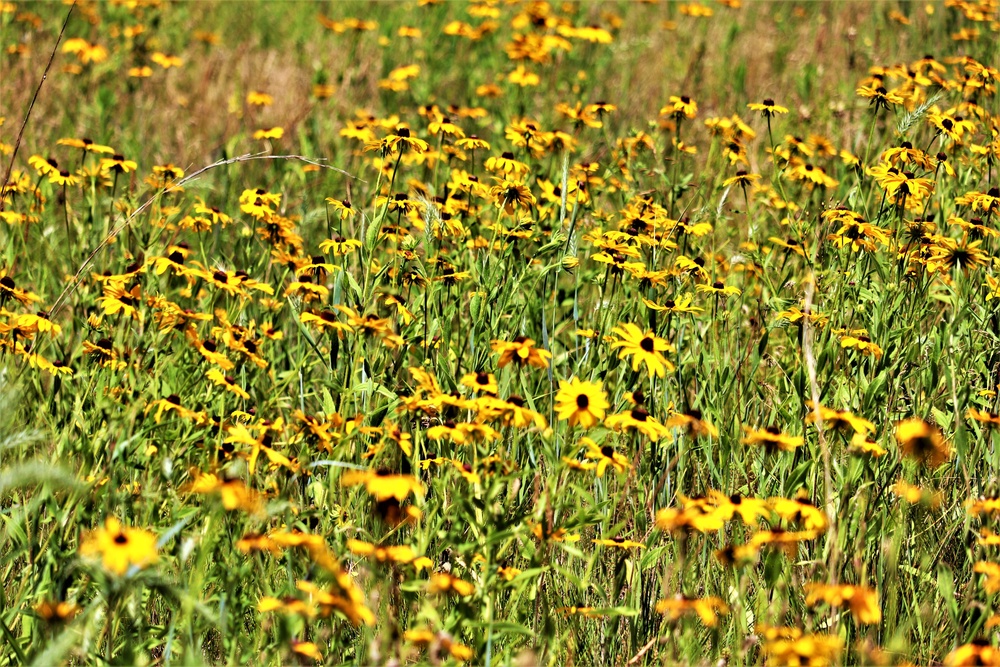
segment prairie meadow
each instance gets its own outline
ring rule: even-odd
[[[500,0],[383,2],[0,1],[0,665],[217,665],[1000,665],[1000,1],[902,2],[560,2]]]

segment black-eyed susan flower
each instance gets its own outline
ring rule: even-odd
[[[141,304],[141,286],[137,284],[127,291],[121,284],[110,282],[104,287],[104,296],[97,298],[97,303],[102,309],[105,315],[114,315],[120,313],[134,320],[142,321],[144,315],[137,309]]]
[[[555,408],[560,420],[564,421],[568,420],[571,427],[579,424],[584,428],[589,428],[602,420],[607,409],[610,405],[600,383],[579,380],[574,376],[569,382],[560,380],[559,391],[555,398],[556,403]]]
[[[200,340],[195,339],[192,343],[202,356],[211,363],[218,366],[223,370],[231,370],[235,367],[234,363],[218,350],[218,346],[215,341],[210,339]]]
[[[973,572],[985,575],[982,581],[983,589],[988,593],[995,593],[1000,592],[1000,564],[985,561],[981,561],[974,564]]]
[[[646,545],[642,543],[619,536],[608,539],[595,539],[591,541],[594,544],[626,550],[629,549],[645,549]]]
[[[426,628],[409,629],[403,633],[403,640],[421,648],[426,648],[435,655],[444,655],[440,652],[446,653],[459,662],[471,661],[475,654],[473,649],[454,640],[448,633],[442,632],[435,633]]]
[[[310,325],[320,331],[330,331],[349,332],[354,331],[352,327],[346,323],[339,321],[336,313],[329,310],[322,310],[320,311],[304,311],[300,313],[299,320],[304,324]]]
[[[524,65],[518,65],[514,70],[509,73],[507,79],[509,82],[522,87],[536,86],[540,84],[541,79],[537,74],[526,69]]]
[[[247,93],[246,99],[246,103],[251,106],[265,107],[273,104],[273,96],[267,93],[254,90],[252,90]]]
[[[768,452],[781,451],[793,451],[804,444],[804,438],[800,436],[791,436],[782,433],[779,427],[771,425],[763,429],[755,429],[744,427],[745,435],[741,442],[746,444],[763,446]]]
[[[822,602],[834,607],[847,606],[858,623],[868,625],[881,623],[882,615],[876,591],[870,587],[850,584],[834,585],[819,583],[807,583],[805,587],[807,606],[816,606]]]
[[[873,356],[877,359],[882,357],[882,349],[878,345],[874,343],[866,332],[861,332],[856,335],[846,334],[840,336],[840,344],[842,348],[850,348],[856,350],[865,356]]]
[[[353,218],[356,214],[357,210],[349,199],[339,199],[330,197],[325,199],[334,213],[338,217],[343,221]],[[345,240],[337,236],[320,244],[320,249],[324,252],[337,256],[348,254],[348,252],[337,252],[346,246],[341,245]],[[360,241],[354,240],[346,240],[349,244],[347,247],[360,247]],[[323,247],[325,243],[329,247]]]
[[[699,505],[691,505],[679,508],[664,508],[658,511],[655,516],[655,522],[658,529],[668,531],[672,533],[687,533],[692,531],[703,532],[713,532],[721,530],[725,524],[724,518],[711,507],[706,507]]]
[[[510,176],[512,180],[520,181],[526,176],[529,171],[528,165],[515,159],[512,153],[508,151],[503,153],[499,156],[494,156],[489,158],[485,161],[484,166],[487,170]]]
[[[900,95],[895,92],[887,90],[879,81],[878,85],[868,86],[860,86],[855,93],[864,98],[869,100],[869,105],[875,107],[876,112],[880,109],[891,109],[893,106],[903,104],[904,100]]]
[[[206,375],[215,385],[223,388],[244,400],[249,400],[249,394],[241,387],[237,384],[235,378],[226,375],[218,369],[214,368],[207,371]]]
[[[69,623],[82,609],[75,603],[63,600],[45,599],[34,606],[34,610],[38,617],[44,622],[50,625]]]
[[[739,492],[728,496],[716,490],[710,490],[706,497],[716,506],[712,513],[726,521],[730,520],[737,514],[747,526],[756,526],[759,519],[769,517],[771,512],[771,504],[766,500],[750,497],[743,497]]]
[[[254,139],[259,140],[281,139],[284,135],[284,128],[277,126],[274,127],[257,129],[252,135]]]
[[[700,410],[692,409],[685,413],[674,413],[667,419],[664,425],[669,428],[684,428],[691,437],[718,437],[719,433],[715,426],[704,420],[704,417]]]
[[[900,421],[896,426],[895,436],[903,454],[914,459],[920,463],[932,467],[937,467],[949,460],[951,456],[951,447],[939,429],[920,418],[915,417]]]
[[[977,638],[970,642],[957,647],[945,656],[943,664],[947,667],[967,667],[984,666],[995,667],[1000,665],[1000,650],[992,646],[987,638]]]
[[[892,489],[894,495],[911,505],[921,505],[932,509],[936,509],[942,504],[944,497],[941,492],[911,484],[900,478],[893,486]]]
[[[748,549],[759,550],[765,546],[773,546],[782,550],[789,558],[793,558],[799,549],[799,545],[805,542],[813,540],[819,537],[822,531],[818,530],[808,530],[792,531],[779,528],[759,531],[753,534],[747,544]]]
[[[180,418],[184,420],[199,423],[204,420],[204,415],[193,410],[186,408],[182,405],[180,397],[174,393],[164,398],[152,401],[146,406],[146,414],[154,407],[156,407],[156,411],[154,415],[154,421],[159,424],[162,418],[165,413],[172,412]]]
[[[401,502],[411,494],[418,496],[422,496],[424,488],[420,481],[409,475],[395,474],[387,470],[380,469],[376,470],[352,470],[345,472],[341,478],[341,486],[347,486],[364,485],[366,490],[375,500],[380,501],[393,498]]]
[[[491,150],[491,144],[473,133],[466,137],[458,139],[454,144],[458,147],[467,150]]]
[[[783,521],[803,527],[806,531],[820,531],[826,529],[829,522],[825,512],[808,499],[803,490],[794,498],[773,497],[768,500],[769,504],[772,509]]]
[[[106,172],[110,171],[117,175],[130,173],[136,170],[138,165],[135,161],[126,159],[122,154],[115,154],[108,158],[101,158],[100,165],[101,170]]]
[[[779,115],[788,113],[790,109],[776,104],[774,100],[770,98],[766,98],[760,103],[748,103],[746,107],[751,110],[760,112],[762,117],[769,120],[772,117]]]
[[[585,455],[588,459],[596,462],[596,477],[602,477],[609,466],[617,473],[621,473],[632,468],[628,460],[623,454],[616,452],[612,446],[608,445],[598,445],[595,441],[588,437],[582,437],[579,443],[587,448]]]
[[[691,296],[687,295],[680,295],[673,298],[668,298],[661,303],[657,303],[643,297],[642,302],[646,307],[659,312],[677,313],[684,314],[695,314],[704,312],[703,308],[692,305],[693,300]]]
[[[151,532],[143,529],[123,527],[116,517],[108,517],[103,527],[94,530],[84,535],[81,540],[80,552],[83,557],[99,557],[104,568],[115,575],[122,576],[133,566],[140,569],[150,566],[157,561],[157,536]]]
[[[740,170],[733,176],[726,179],[723,183],[723,187],[727,188],[735,186],[745,190],[749,187],[751,187],[762,177],[758,174],[750,173],[744,170]]]
[[[49,182],[56,186],[67,187],[75,186],[79,184],[79,178],[66,170],[52,171],[48,177]]]
[[[497,208],[503,210],[508,216],[513,216],[518,209],[528,209],[536,204],[536,199],[527,186],[519,181],[499,178],[497,184],[490,189],[490,194]]]
[[[178,68],[183,66],[184,62],[179,56],[172,55],[157,51],[156,51],[150,55],[150,61],[158,65],[164,69]]]
[[[764,642],[763,650],[769,664],[792,665],[835,665],[843,648],[843,641],[839,636],[824,634],[811,634],[805,635],[799,634],[792,638],[782,638],[769,639]]]
[[[523,336],[518,336],[512,341],[495,340],[491,342],[492,351],[500,353],[497,367],[502,368],[513,361],[521,368],[526,364],[538,368],[547,368],[552,355],[547,350],[536,348],[534,340]]]
[[[718,623],[718,617],[729,613],[729,607],[719,597],[691,598],[681,595],[672,598],[668,598],[658,601],[655,608],[658,613],[665,615],[669,620],[676,621],[686,614],[694,613],[706,627],[715,627]]]
[[[353,554],[370,558],[381,563],[387,563],[412,564],[418,571],[432,565],[431,561],[425,557],[418,556],[411,546],[403,545],[395,545],[385,546],[373,544],[354,539],[348,539],[347,548]]]
[[[436,572],[431,575],[428,584],[427,591],[431,594],[449,594],[463,597],[471,595],[475,592],[475,585],[451,574],[442,572]]]
[[[667,105],[661,108],[659,112],[661,116],[670,116],[676,119],[684,118],[691,119],[696,117],[698,109],[697,103],[693,99],[686,95],[680,96],[670,96]]]
[[[1000,426],[1000,414],[984,410],[980,410],[973,407],[967,408],[966,418],[971,419],[992,427]]]
[[[426,431],[427,437],[432,440],[447,438],[458,444],[465,444],[475,442],[487,442],[496,440],[502,437],[500,433],[486,424],[472,423],[459,423],[449,420],[442,424],[431,427]]]
[[[545,429],[547,425],[546,419],[538,412],[526,406],[525,400],[520,395],[510,395],[500,408],[502,409],[501,420],[504,425],[513,426],[517,428],[530,428]]]
[[[826,429],[837,429],[857,433],[866,434],[875,430],[874,424],[868,420],[858,416],[848,411],[832,409],[821,405],[817,408],[812,401],[807,401],[806,405],[809,409],[805,418],[805,423],[814,423],[820,420]]]
[[[674,352],[674,348],[664,339],[658,337],[651,331],[643,332],[637,325],[629,323],[625,323],[613,328],[611,332],[619,337],[611,345],[612,349],[619,349],[618,358],[622,359],[631,357],[632,370],[637,371],[641,365],[645,365],[648,372],[662,378],[666,372],[675,370],[673,364],[663,356],[663,352]]]
[[[869,456],[875,458],[879,458],[887,454],[887,450],[868,438],[867,434],[860,432],[856,432],[851,438],[849,451],[853,454],[861,456]]]
[[[224,508],[228,510],[241,510],[251,513],[259,512],[261,508],[261,500],[259,494],[249,488],[241,481],[237,479],[225,479],[211,473],[201,473],[196,470],[192,482],[184,488],[189,493],[205,495],[218,494]]]
[[[605,425],[617,431],[630,430],[641,433],[654,442],[662,438],[672,438],[668,429],[656,419],[650,415],[644,406],[638,405],[633,408],[617,414],[609,416],[605,419]]]
[[[532,533],[539,541],[564,542],[576,542],[581,539],[580,535],[576,533],[571,533],[564,528],[559,528],[549,525],[544,525],[540,522],[529,522]]]
[[[82,345],[84,353],[93,361],[102,367],[119,369],[125,366],[124,362],[119,361],[117,352],[114,350],[113,343],[110,338],[101,338],[96,344],[85,340]]]
[[[491,373],[480,371],[479,372],[469,373],[463,376],[460,381],[462,385],[473,389],[478,392],[495,395],[499,393],[499,390],[495,376]]]
[[[318,647],[314,642],[305,641],[301,641],[293,639],[291,642],[291,649],[293,653],[308,658],[310,658],[318,662],[322,662],[323,656]]]
[[[696,285],[696,291],[713,294],[718,297],[737,296],[741,294],[741,290],[733,286],[727,286],[723,281],[716,281],[712,283],[704,283]]]

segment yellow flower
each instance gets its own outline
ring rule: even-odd
[[[911,418],[899,422],[896,427],[895,435],[904,455],[914,458],[921,463],[936,468],[951,458],[951,446],[944,438],[939,429],[920,418]]]
[[[609,539],[594,539],[592,542],[596,544],[624,549],[644,549],[647,547],[642,543],[631,540],[621,537],[617,537]]]
[[[643,405],[638,405],[632,409],[606,418],[605,425],[615,430],[629,429],[637,431],[649,437],[651,441],[656,442],[662,437],[666,437],[669,441],[673,439],[668,429],[650,415]]]
[[[882,615],[876,591],[870,587],[853,585],[830,585],[819,583],[808,583],[805,587],[807,606],[814,606],[823,601],[832,606],[848,606],[857,622],[863,624],[876,624],[881,621]]]
[[[666,615],[670,620],[677,620],[686,613],[694,612],[706,627],[715,627],[718,622],[718,616],[728,614],[729,610],[728,606],[718,597],[712,597],[697,599],[679,595],[673,598],[669,598],[658,601],[655,608],[658,613]]]
[[[695,118],[698,109],[697,104],[694,100],[686,96],[670,96],[667,105],[660,109],[660,115],[669,115],[679,119],[685,117],[689,119]]]
[[[273,102],[273,97],[269,94],[257,91],[251,91],[247,94],[246,101],[248,105],[255,106],[270,106]]]
[[[873,343],[867,334],[862,334],[858,336],[846,335],[840,337],[840,343],[842,348],[852,348],[857,350],[866,356],[870,355],[880,359],[882,355],[882,350],[877,344]]]
[[[256,130],[253,135],[253,138],[258,140],[271,139],[279,139],[283,137],[284,133],[284,129],[281,127],[274,127],[270,128],[264,128]]]
[[[461,384],[482,393],[495,395],[499,393],[497,382],[494,374],[481,371],[479,372],[469,373],[461,378]]]
[[[100,162],[100,167],[102,172],[112,171],[117,174],[126,174],[137,170],[137,164],[135,161],[126,159],[121,154],[115,154],[110,158],[102,158]]]
[[[85,557],[100,556],[104,568],[110,572],[120,576],[126,574],[132,566],[141,569],[153,564],[157,561],[157,536],[143,529],[125,528],[115,517],[108,517],[103,527],[90,532],[83,537],[80,548],[81,555]]]
[[[186,489],[189,493],[204,494],[211,494],[218,493],[224,508],[228,510],[240,509],[252,513],[260,511],[261,505],[259,495],[247,487],[239,479],[224,480],[215,474],[207,473],[203,474],[195,471],[195,478]]]
[[[614,448],[609,445],[599,446],[593,439],[584,436],[579,442],[587,447],[587,451],[585,455],[592,460],[597,461],[596,468],[596,477],[602,477],[609,466],[619,473],[623,472],[631,468],[627,458],[623,455],[614,451]]]
[[[741,294],[741,290],[733,286],[726,286],[722,281],[715,281],[714,283],[710,284],[705,283],[696,285],[696,291],[701,292],[705,292],[714,294],[718,296],[737,296]]]
[[[526,69],[523,65],[519,65],[515,70],[509,73],[508,78],[509,82],[523,87],[532,86],[536,86],[540,84],[540,77],[536,74]]]
[[[747,104],[747,107],[752,110],[761,112],[762,117],[769,119],[773,116],[788,113],[789,109],[779,105],[775,104],[774,100],[770,98],[765,98],[762,103],[751,103]]]
[[[763,648],[767,664],[784,665],[807,665],[828,666],[836,663],[843,646],[843,641],[840,637],[831,635],[810,634],[798,636],[794,638],[778,638],[764,642]]]
[[[601,421],[604,417],[606,409],[610,406],[600,383],[582,381],[574,377],[568,382],[560,380],[560,389],[556,396],[556,410],[560,420],[568,420],[571,427],[579,423],[585,428],[589,428]]]
[[[206,375],[215,385],[223,387],[227,390],[245,400],[249,400],[249,394],[237,384],[235,378],[225,375],[218,369],[213,368],[207,371]]]
[[[311,642],[304,642],[292,640],[292,651],[297,654],[306,657],[311,658],[319,662],[323,661],[323,657],[315,643]]]
[[[406,564],[413,563],[418,560],[417,556],[411,547],[405,545],[389,546],[384,546],[372,544],[349,538],[347,542],[347,548],[354,554],[371,558],[379,562],[390,562]]]
[[[626,323],[611,329],[619,338],[611,344],[611,349],[620,348],[618,356],[620,360],[630,356],[633,371],[638,371],[640,364],[645,364],[648,371],[662,378],[666,372],[674,370],[674,365],[661,354],[668,351],[673,352],[674,348],[664,339],[658,337],[651,331],[644,333],[636,324]]]
[[[970,643],[959,646],[949,653],[944,660],[944,666],[949,667],[967,667],[982,666],[995,667],[1000,666],[1000,652],[984,639],[977,639]]]
[[[552,355],[547,350],[534,348],[535,340],[522,336],[518,336],[511,342],[496,340],[492,341],[491,346],[494,352],[500,352],[498,367],[503,368],[513,360],[520,368],[527,364],[539,368],[548,368],[548,360]]]
[[[401,502],[412,493],[419,496],[423,494],[423,486],[414,476],[394,474],[389,471],[380,469],[376,470],[348,471],[341,478],[341,486],[351,486],[364,484],[368,493],[379,502],[392,497]]]
[[[782,434],[780,429],[776,426],[771,425],[763,429],[755,430],[748,427],[744,427],[746,434],[741,442],[744,444],[756,444],[764,446],[769,453],[777,450],[786,451],[793,451],[804,444],[804,438],[800,436],[791,436]]]
[[[499,183],[490,189],[490,193],[498,209],[503,209],[507,215],[514,215],[516,208],[528,209],[536,204],[536,199],[527,186],[519,182],[505,179],[497,179]]]
[[[449,593],[463,597],[473,594],[475,591],[475,586],[471,583],[447,573],[433,573],[428,584],[428,593]]]

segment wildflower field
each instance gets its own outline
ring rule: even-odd
[[[11,2],[0,0],[0,665],[881,665],[1000,665],[1000,1],[903,2],[458,2]]]

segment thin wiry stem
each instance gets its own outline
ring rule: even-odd
[[[29,105],[17,135],[12,152],[1,186],[5,186],[9,182],[13,167],[23,136],[25,128],[31,115],[32,111],[41,89],[47,78],[50,69],[67,26],[76,4],[76,0],[73,0],[56,40],[41,78]],[[0,197],[0,212],[5,211],[5,201]]]

